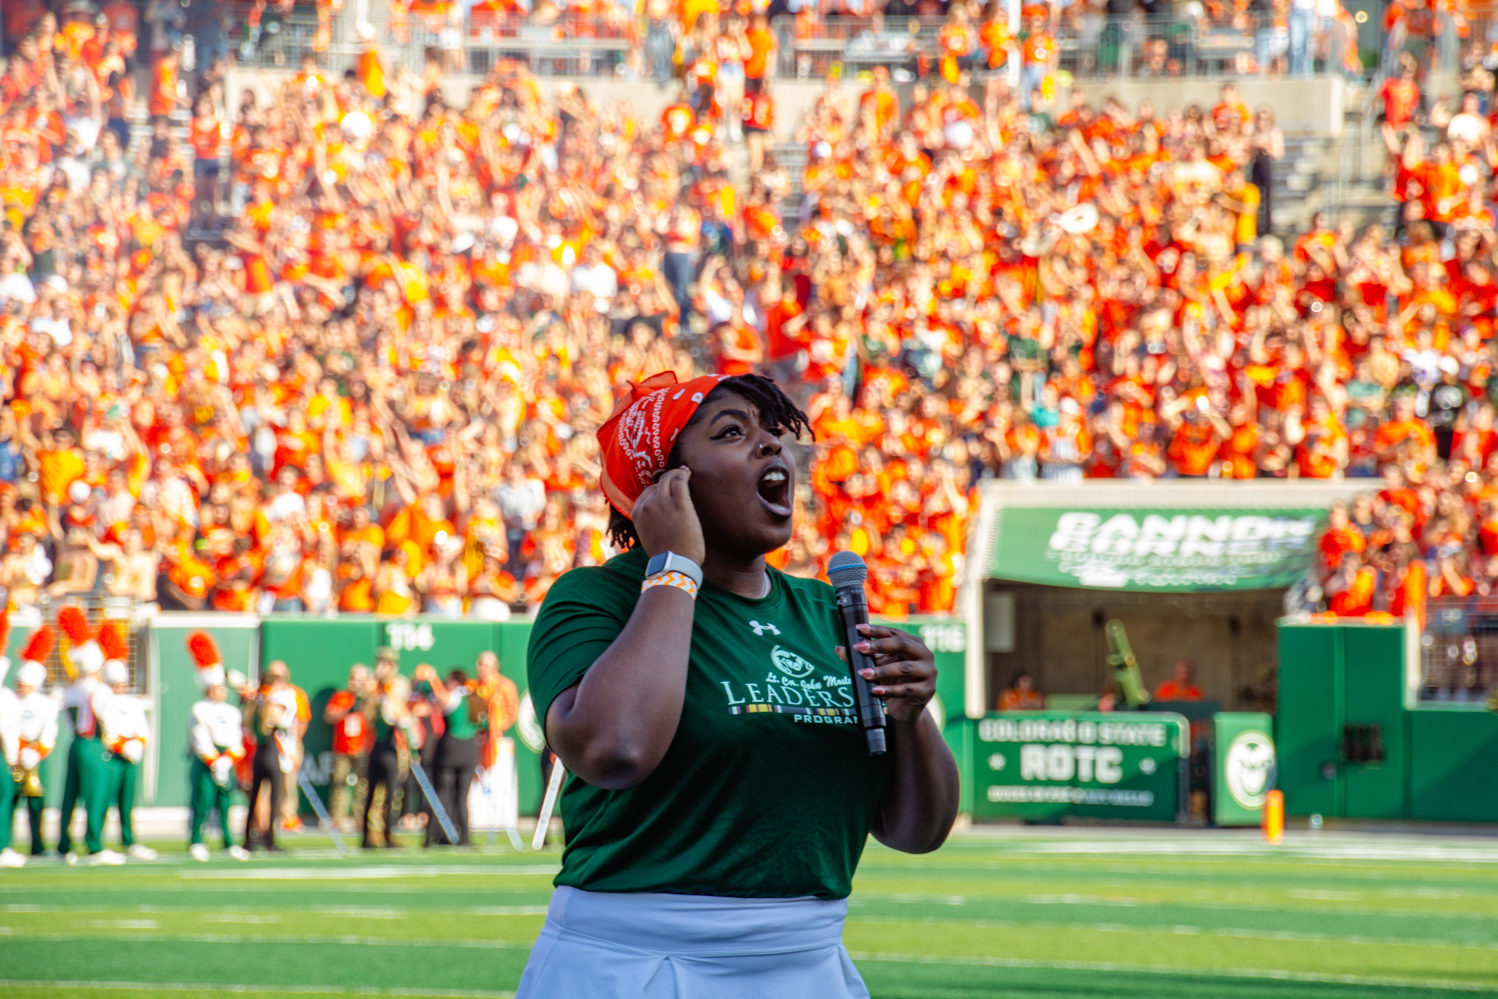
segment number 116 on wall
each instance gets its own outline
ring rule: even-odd
[[[407,622],[397,622],[386,625],[388,644],[396,651],[414,650],[421,651],[431,650],[435,643],[431,625]]]

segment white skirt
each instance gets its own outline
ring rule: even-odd
[[[848,900],[752,899],[644,893],[632,894],[590,892],[564,886],[555,889],[545,922],[518,987],[517,999],[864,999],[870,996],[841,941]]]

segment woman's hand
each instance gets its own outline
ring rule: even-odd
[[[873,668],[862,670],[861,675],[874,684],[873,694],[884,700],[888,716],[898,724],[911,724],[918,721],[936,691],[937,670],[934,663],[934,654],[918,638],[902,630],[878,625],[859,625],[860,633],[867,637],[854,648],[871,656],[877,665]]]
[[[653,556],[669,551],[690,559],[700,566],[705,560],[705,546],[700,523],[691,499],[688,485],[691,473],[688,468],[683,467],[662,473],[653,484],[645,489],[635,503],[632,519],[638,536],[647,554]]]
[[[956,763],[934,720],[926,716],[926,706],[934,695],[937,673],[932,652],[918,639],[906,632],[885,626],[864,624],[858,627],[865,638],[854,646],[872,657],[876,665],[860,674],[874,684],[873,694],[883,699],[894,730],[891,735],[892,780],[871,830],[878,841],[891,848],[910,853],[926,853],[941,846],[952,826],[959,805],[959,780]]]

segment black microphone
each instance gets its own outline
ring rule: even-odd
[[[828,577],[834,587],[846,638],[849,667],[855,694],[858,717],[865,734],[870,756],[886,753],[886,716],[883,702],[872,694],[873,685],[859,674],[861,670],[876,667],[873,657],[854,648],[858,642],[869,640],[857,630],[860,625],[868,623],[868,611],[864,585],[868,570],[863,560],[853,552],[839,551],[828,562]]]

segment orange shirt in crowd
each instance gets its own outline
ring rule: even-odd
[[[750,47],[750,54],[744,63],[744,74],[747,79],[756,80],[762,79],[767,73],[770,59],[777,47],[775,36],[768,28],[750,28],[745,34]]]
[[[386,93],[383,64],[379,51],[372,47],[366,49],[360,54],[356,67],[356,72],[362,84],[372,97],[378,100],[383,99]]]
[[[1403,446],[1413,446],[1422,452],[1428,452],[1436,446],[1434,434],[1428,424],[1416,416],[1404,421],[1390,420],[1380,425],[1375,437],[1375,445],[1381,451]]]
[[[1179,474],[1187,476],[1206,476],[1218,451],[1218,438],[1214,427],[1206,419],[1197,422],[1183,421],[1173,437],[1166,456]]]
[[[1026,37],[1022,49],[1023,62],[1028,65],[1048,65],[1053,58],[1055,50],[1054,42],[1050,35],[1043,32],[1033,32]]]
[[[984,23],[979,31],[980,39],[988,50],[987,64],[990,69],[1001,68],[1007,61],[1009,48],[1013,45],[1014,37],[1006,20],[995,18]]]
[[[1395,128],[1401,128],[1410,122],[1420,105],[1420,91],[1417,83],[1398,77],[1389,77],[1384,83],[1381,91],[1385,108],[1385,117],[1388,123]]]
[[[178,86],[179,80],[176,66],[173,60],[163,58],[157,62],[152,71],[152,84],[148,101],[148,111],[153,116],[168,116],[174,111],[178,103]]]
[[[1009,688],[1002,692],[998,702],[997,709],[1002,712],[1044,710],[1045,706],[1045,697],[1036,690],[1023,690],[1016,688]]]
[[[1193,683],[1179,684],[1173,679],[1165,681],[1156,687],[1153,696],[1154,700],[1169,701],[1199,701],[1203,699],[1203,694],[1200,688]]]
[[[1344,591],[1330,595],[1328,599],[1328,610],[1340,616],[1354,617],[1366,615],[1372,608],[1377,582],[1377,572],[1369,566],[1363,566],[1358,571],[1352,582]]]

